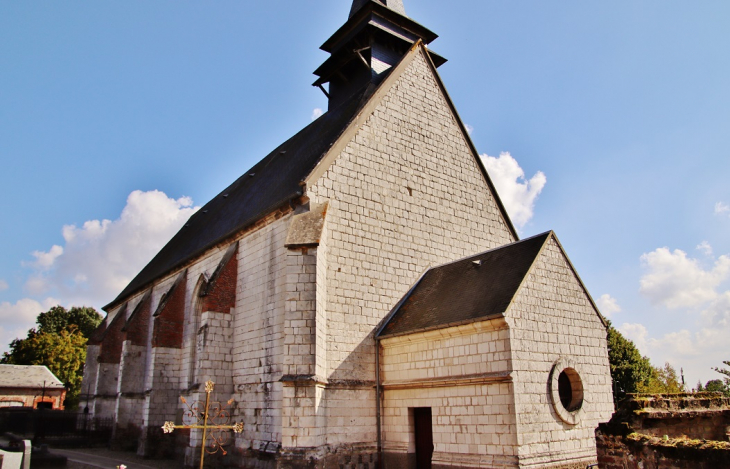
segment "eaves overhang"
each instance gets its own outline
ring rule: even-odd
[[[383,19],[395,25],[418,38],[427,44],[438,38],[437,34],[409,18],[397,13],[383,5],[376,2],[371,2],[362,8],[354,15],[327,40],[319,49],[331,53],[349,42],[365,28],[377,22],[378,19]]]

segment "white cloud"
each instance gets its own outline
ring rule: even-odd
[[[605,317],[610,318],[614,314],[619,312],[622,310],[616,299],[612,297],[608,294],[604,294],[598,298],[597,303],[598,307],[601,312]]]
[[[497,157],[493,157],[486,154],[481,155],[482,160],[511,219],[517,228],[523,227],[533,216],[534,205],[538,196],[546,183],[546,177],[540,170],[529,180],[525,179],[525,173],[514,158],[507,152],[503,152]]]
[[[35,266],[36,268],[44,270],[52,266],[55,261],[59,256],[63,254],[63,248],[55,244],[48,252],[35,251],[31,254],[37,259],[29,265]]]
[[[720,377],[710,369],[714,366],[721,366],[723,360],[727,360],[727,345],[730,341],[730,325],[703,327],[694,332],[685,328],[675,331],[666,333],[660,337],[653,337],[644,325],[639,323],[624,323],[618,329],[622,335],[634,342],[642,354],[649,356],[654,366],[660,366],[667,362],[671,363],[678,370],[683,367],[685,373],[687,386],[691,387],[700,379],[703,383],[708,380]]]
[[[717,298],[710,303],[707,308],[702,311],[702,317],[705,321],[706,325],[713,329],[720,328],[730,328],[730,290],[723,292],[717,296]]]
[[[714,213],[719,215],[725,213],[730,212],[730,205],[728,205],[722,202],[716,202],[715,206],[714,207]]]
[[[173,199],[159,191],[134,191],[127,197],[127,203],[117,220],[89,220],[80,227],[69,225],[63,227],[62,232],[65,244],[61,246],[54,246],[47,252],[34,251],[35,262],[26,264],[35,269],[26,282],[26,288],[32,295],[44,295],[50,292],[59,297],[64,305],[86,305],[100,307],[113,299],[175,233],[197,209],[189,197]]]
[[[324,114],[324,111],[320,108],[316,108],[312,110],[311,120],[313,121],[315,120]]]
[[[710,244],[706,241],[703,241],[698,245],[695,248],[701,251],[707,256],[712,256],[713,252],[713,250]]]
[[[60,303],[51,297],[41,301],[26,298],[20,300],[15,303],[4,302],[0,303],[0,352],[8,350],[8,345],[13,339],[26,337],[28,330],[36,326],[35,321],[38,314]]]
[[[42,273],[38,273],[30,276],[26,281],[24,287],[26,291],[33,295],[42,295],[50,289],[51,287],[47,279],[43,275]]]
[[[643,353],[647,348],[647,342],[648,332],[645,326],[639,323],[624,323],[619,327],[617,328],[622,335],[633,342]]]
[[[0,291],[3,291],[8,289],[9,287],[8,283],[4,280],[0,279]]]
[[[465,128],[468,134],[471,135],[473,133],[474,129],[474,127],[468,124],[464,124],[465,126]]]
[[[681,329],[680,331],[667,333],[660,339],[649,338],[649,347],[653,349],[662,349],[666,351],[666,355],[672,355],[676,357],[688,357],[701,355],[695,342],[695,337],[688,329]]]
[[[622,334],[634,341],[642,352],[650,357],[655,367],[669,361],[678,369],[683,366],[690,388],[699,380],[703,382],[719,377],[711,370],[712,366],[720,366],[723,360],[727,360],[727,345],[730,341],[730,259],[726,256],[712,257],[712,248],[706,241],[696,247],[711,259],[712,264],[703,265],[699,260],[688,257],[686,253],[680,250],[671,251],[667,248],[661,248],[640,257],[646,272],[640,281],[640,290],[653,304],[670,308],[657,311],[661,316],[660,323],[648,328],[638,323],[625,323],[619,329]],[[662,333],[653,333],[650,329],[663,329]],[[674,331],[672,325],[678,325]]]
[[[664,246],[641,256],[641,261],[647,272],[640,280],[640,292],[649,298],[653,304],[661,304],[669,308],[694,307],[713,300],[718,296],[716,289],[719,284],[726,279],[730,273],[730,258],[726,256],[720,256],[711,270],[704,270],[696,259],[688,258],[686,253],[680,250],[671,251]]]

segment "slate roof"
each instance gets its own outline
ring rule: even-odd
[[[538,254],[552,232],[545,233],[428,270],[396,307],[377,335],[381,337],[401,335],[423,330],[440,328],[499,315],[505,312],[518,290]]]
[[[46,389],[64,388],[63,384],[46,366],[38,365],[33,366],[19,365],[3,365],[0,365],[0,387],[21,388],[41,388],[45,385]]]
[[[108,311],[132,294],[140,290],[158,278],[254,223],[263,216],[289,201],[302,195],[300,183],[311,171],[345,129],[374,91],[372,84],[335,109],[330,110],[274,150],[194,214],[180,230],[111,303],[103,308]]]

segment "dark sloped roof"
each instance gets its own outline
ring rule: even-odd
[[[250,225],[266,214],[290,200],[301,195],[300,183],[316,165],[330,147],[346,128],[372,92],[372,87],[367,87],[337,108],[329,111],[278,147],[192,216],[185,225],[142,270],[105,310],[111,309],[130,295],[148,285],[154,280]]]
[[[534,261],[551,232],[547,232],[540,235],[510,244],[467,258],[430,269],[410,291],[393,312],[379,333],[379,337],[407,334],[426,329],[432,329],[476,320],[504,313],[511,302]]]

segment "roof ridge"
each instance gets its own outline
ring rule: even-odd
[[[431,269],[433,269],[446,266],[460,262],[472,259],[489,253],[495,251],[508,248],[526,242],[528,242],[542,236],[548,237],[549,234],[553,233],[552,229],[548,231],[515,241],[488,249],[472,255],[462,257],[458,259],[433,266]]]
[[[396,311],[389,315],[386,324],[377,330],[380,338],[408,334],[428,329],[448,327],[505,315],[545,247],[553,232],[549,231],[529,238],[493,248],[483,252],[430,268],[398,304]]]

